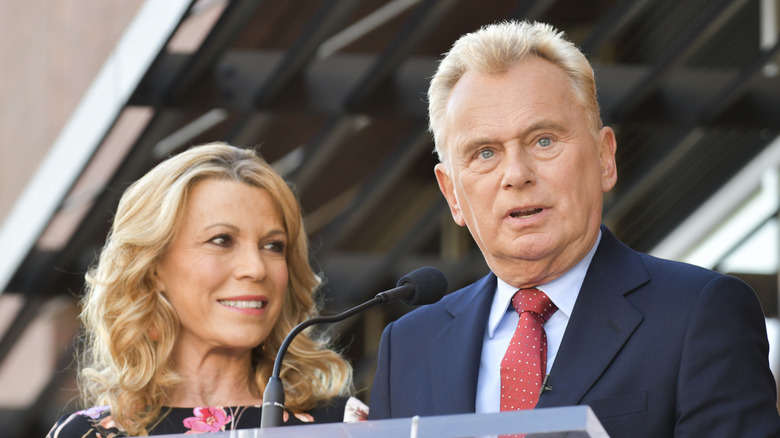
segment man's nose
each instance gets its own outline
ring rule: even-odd
[[[502,169],[503,173],[502,178],[502,187],[506,189],[513,188],[519,188],[531,184],[535,181],[535,166],[531,157],[521,149],[512,149],[507,151],[502,164]]]

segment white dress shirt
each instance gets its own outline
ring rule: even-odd
[[[476,412],[481,413],[500,412],[500,364],[518,323],[520,317],[511,305],[511,300],[517,289],[499,278],[484,336],[477,387]],[[536,286],[547,295],[558,309],[544,325],[547,338],[547,374],[551,370],[577,297],[589,266],[601,239],[601,230],[593,247],[580,262],[562,276],[549,283]]]

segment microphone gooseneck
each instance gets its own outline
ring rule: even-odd
[[[315,324],[329,322],[337,322],[376,304],[382,302],[381,298],[376,297],[360,305],[339,314],[331,316],[321,316],[312,318],[304,321],[297,325],[293,329],[284,339],[277,353],[271,377],[270,377],[263,395],[263,399],[261,415],[261,428],[281,426],[283,422],[284,406],[285,395],[282,382],[279,376],[284,355],[295,336],[305,329]]]
[[[273,370],[263,395],[261,422],[261,428],[281,426],[283,422],[284,404],[285,395],[282,382],[279,376],[284,355],[295,336],[307,328],[315,324],[337,322],[347,318],[377,304],[387,304],[400,301],[408,305],[430,304],[437,301],[446,293],[447,281],[443,273],[434,267],[423,267],[415,270],[402,277],[395,288],[379,293],[373,298],[357,306],[335,315],[314,317],[300,323],[287,335],[280,346],[275,359]]]

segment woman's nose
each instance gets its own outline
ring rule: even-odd
[[[265,276],[266,270],[266,265],[261,250],[255,246],[251,245],[244,245],[239,253],[237,258],[235,271],[236,275],[239,279],[244,278],[249,278],[255,280],[261,279]]]

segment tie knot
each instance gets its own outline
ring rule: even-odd
[[[557,309],[548,296],[543,292],[535,288],[530,289],[522,289],[515,293],[512,299],[512,304],[516,311],[520,314],[524,312],[531,312],[542,317],[543,321],[547,321]]]

